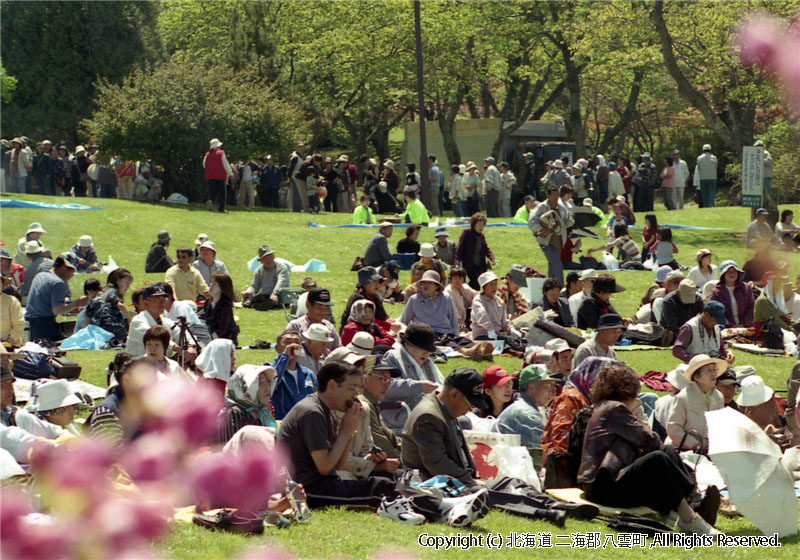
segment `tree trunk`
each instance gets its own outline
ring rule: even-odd
[[[663,0],[657,0],[650,14],[650,19],[654,25],[659,36],[661,44],[661,50],[667,70],[677,84],[679,94],[702,114],[707,124],[728,147],[740,154],[742,145],[724,121],[717,115],[708,99],[699,91],[695,89],[680,68],[674,53],[673,41],[663,17]]]
[[[636,108],[643,78],[645,73],[645,67],[637,67],[634,71],[633,82],[631,86],[626,106],[617,122],[610,128],[606,130],[597,148],[597,153],[605,154],[611,146],[617,136],[625,130],[632,121],[636,113]]]
[[[437,117],[437,120],[442,137],[447,159],[450,166],[461,164],[461,157],[460,152],[455,135],[455,128],[454,119],[450,119],[447,115],[442,115],[440,112]]]

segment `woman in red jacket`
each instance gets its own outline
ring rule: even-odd
[[[375,304],[367,299],[362,299],[354,302],[352,305],[348,322],[343,328],[341,334],[341,342],[342,346],[347,346],[358,332],[366,332],[373,336],[374,342],[374,348],[372,352],[380,346],[384,346],[387,352],[395,342],[395,338],[390,334],[377,325],[374,321]]]

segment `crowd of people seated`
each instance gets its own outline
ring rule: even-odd
[[[652,255],[655,277],[635,315],[622,317],[611,300],[626,289],[601,267],[571,270],[565,282],[551,275],[543,279],[540,296],[530,301],[530,279],[537,273],[520,264],[499,275],[485,235],[486,216],[475,211],[455,244],[442,226],[426,241],[413,168],[408,171],[405,192],[408,225],[395,253],[412,257],[409,286],[402,286],[398,263],[387,245],[395,224],[376,221],[369,196],[355,212],[356,224],[377,225],[341,314],[334,316],[331,292],[307,277],[296,314],[276,337],[274,359],[262,364],[237,364],[238,334],[234,305],[265,312],[285,306],[280,296],[290,285],[289,269],[266,243],[257,248],[250,287],[238,294],[213,241],[200,233],[194,247],[178,247],[171,258],[168,231],[161,231],[147,253],[145,269],[165,277],[133,293],[135,312],[125,304],[135,278],[127,268],[112,269],[104,283],[86,281],[82,298],[70,299],[68,283],[75,273],[99,269],[91,238],[83,235],[69,252],[51,260],[41,243],[42,225],[31,224],[17,251],[29,265],[22,270],[3,249],[3,341],[19,347],[25,320],[32,338],[57,342],[64,338],[54,317],[85,306],[75,328],[98,327],[112,334],[112,346],[125,347],[111,369],[107,397],[94,407],[84,425],[87,434],[120,448],[141,435],[133,409],[143,388],[167,381],[208,386],[218,398],[217,430],[209,445],[227,445],[245,430],[269,429],[286,453],[292,478],[302,485],[310,506],[368,505],[384,517],[411,524],[435,521],[461,528],[484,516],[497,499],[492,482],[481,479],[463,430],[467,427],[518,437],[524,447],[542,451],[544,469],[557,474],[565,457],[571,457],[573,482],[590,501],[617,507],[647,506],[662,514],[674,514],[679,530],[713,535],[717,504],[713,489],[701,500],[691,473],[676,454],[683,450],[708,451],[707,412],[731,406],[764,427],[783,428],[800,441],[795,415],[800,366],[788,378],[789,396],[784,415],[771,406],[774,393],[757,374],[740,377],[732,368],[735,358],[722,331],[726,329],[755,329],[744,334],[758,343],[770,324],[792,335],[800,331],[800,298],[771,249],[794,239],[788,215],[783,238],[769,239],[761,216],[747,229],[754,256],[741,268],[731,259],[712,265],[713,252],[701,248],[690,271],[678,264],[671,231],[649,214],[642,252],[626,228],[634,222],[626,203],[611,198],[606,243],[596,250],[620,251],[621,261],[639,263]],[[3,359],[2,424],[21,428],[38,437],[56,438],[65,432],[81,435],[73,415],[80,402],[61,379],[34,384],[35,406],[15,407],[14,374]],[[675,393],[662,396],[642,391],[640,377],[623,362],[614,348],[620,339],[643,325],[663,333],[661,341],[679,364],[666,376]],[[549,186],[546,203],[525,205],[516,214],[529,222],[554,272],[571,222],[571,192]],[[497,352],[520,360],[519,369],[457,367],[445,377],[437,365],[452,359],[489,359]],[[406,482],[413,476],[424,480],[443,475],[460,483],[458,498],[427,492]],[[581,330],[582,343],[552,335],[545,344],[530,339],[532,315],[554,328]],[[572,510],[543,498],[536,515],[559,525]],[[405,306],[395,319],[386,307],[399,301]],[[192,327],[200,325],[208,337],[199,341]]]

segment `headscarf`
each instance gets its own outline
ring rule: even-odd
[[[783,290],[783,281],[781,277],[772,272],[766,272],[762,281],[764,284],[763,293],[767,300],[771,302],[782,315],[788,315],[786,308]],[[777,291],[774,290],[773,283],[778,283],[778,287]]]
[[[591,402],[591,387],[600,371],[606,366],[622,364],[621,362],[605,357],[597,357],[593,356],[586,359],[571,373],[567,379],[565,388],[572,387],[576,389]]]
[[[606,166],[605,156],[598,154],[596,156],[598,163],[598,168],[605,166]]]
[[[372,307],[373,311],[373,319],[374,317],[375,304],[373,302],[366,299],[359,299],[352,304],[349,317],[349,322],[355,322],[361,325],[361,320],[363,317],[365,308],[368,306]]]
[[[272,373],[273,380],[277,374],[273,367],[247,364],[239,367],[227,382],[225,397],[226,402],[229,406],[238,405],[247,412],[257,412],[261,426],[277,428],[276,422],[268,406],[258,401],[259,379],[262,373]]]
[[[235,347],[231,340],[222,338],[218,338],[211,341],[196,359],[195,364],[198,369],[203,372],[203,377],[211,379],[218,379],[222,381],[228,381],[232,365],[231,360],[231,355]]]
[[[580,164],[583,170],[586,170],[588,167],[588,160],[587,160],[583,158],[579,158],[576,163]]]

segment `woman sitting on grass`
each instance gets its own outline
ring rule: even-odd
[[[372,301],[365,299],[355,300],[350,309],[349,321],[344,326],[341,333],[341,342],[344,347],[350,343],[358,332],[366,332],[374,338],[374,347],[384,346],[386,352],[394,345],[395,341],[394,336],[383,329],[375,323],[374,319],[375,305]]]
[[[720,533],[689,506],[687,500],[695,486],[692,476],[674,449],[662,446],[660,439],[649,427],[641,410],[641,404],[637,396],[640,386],[639,376],[630,368],[621,364],[604,367],[598,374],[591,390],[593,412],[586,429],[578,478],[578,483],[585,493],[587,499],[607,506],[628,508],[642,506],[651,508],[664,515],[677,511],[679,529],[684,532],[711,535]],[[716,517],[716,511],[708,511],[707,516]]]
[[[698,290],[702,290],[703,286],[708,282],[716,280],[718,276],[718,267],[711,263],[712,252],[707,249],[699,249],[696,255],[697,266],[691,268],[687,277],[695,282]]]
[[[159,374],[159,380],[170,378],[177,379],[194,383],[196,379],[193,374],[187,372],[175,361],[166,357],[166,351],[169,346],[171,340],[169,331],[162,327],[157,325],[148,329],[143,336],[143,342],[145,346],[145,355],[156,363]]]
[[[554,452],[566,452],[570,427],[577,412],[592,404],[591,395],[592,386],[601,369],[610,365],[623,365],[609,358],[599,357],[591,357],[584,360],[569,376],[563,391],[551,403],[549,408],[550,412],[542,437],[541,445],[543,450],[545,459]]]
[[[236,297],[231,277],[227,274],[213,273],[211,277],[211,283],[209,287],[210,298],[204,302],[204,316],[212,338],[224,338],[229,339],[236,345],[238,341],[239,328],[235,321],[233,309],[233,303]]]
[[[217,421],[219,443],[227,443],[242,427],[250,425],[270,427],[276,429],[277,425],[273,415],[270,399],[272,386],[277,373],[273,367],[247,364],[239,367],[227,382],[225,397],[226,407],[220,411]]]
[[[90,323],[112,333],[116,339],[124,343],[127,338],[130,320],[134,314],[128,312],[124,304],[124,295],[130,287],[133,281],[133,275],[128,269],[120,267],[108,274],[106,286],[99,296],[91,300],[86,309],[86,316]]]
[[[718,301],[724,305],[728,328],[741,327],[749,328],[754,326],[754,299],[752,286],[744,281],[745,273],[731,259],[722,262],[719,268],[720,279],[711,294],[711,300]]]

